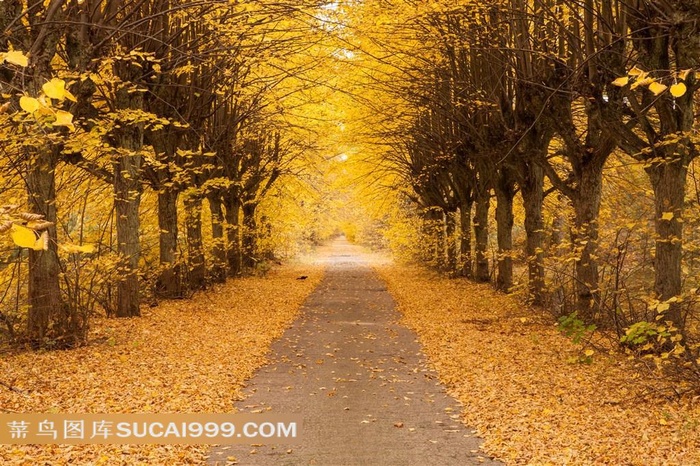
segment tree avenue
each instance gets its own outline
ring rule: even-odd
[[[391,250],[397,258],[422,262],[447,275],[487,283],[551,311],[565,325],[604,329],[637,354],[649,352],[677,361],[679,369],[699,379],[700,315],[697,302],[700,201],[697,175],[700,50],[700,6],[695,0],[533,0],[329,1],[54,0],[38,2],[0,1],[0,70],[3,191],[0,198],[3,235],[1,340],[34,348],[67,348],[87,343],[90,316],[138,317],[145,302],[187,297],[216,283],[264,271],[274,262],[342,231],[351,240]]]
[[[7,1],[0,4],[3,38],[2,90],[6,102],[2,114],[4,170],[7,183],[5,220],[12,223],[15,209],[23,209],[42,216],[48,236],[44,248],[29,248],[28,264],[23,253],[8,249],[7,270],[19,273],[25,268],[29,277],[8,277],[8,290],[16,288],[16,303],[26,299],[29,307],[2,313],[9,333],[15,335],[15,326],[27,320],[23,339],[35,347],[69,347],[85,341],[89,315],[98,309],[119,317],[139,316],[142,297],[181,297],[225,277],[224,250],[228,251],[231,276],[253,268],[261,251],[257,250],[256,208],[300,151],[284,106],[306,87],[299,75],[312,73],[317,64],[310,60],[325,53],[314,42],[314,29],[320,33],[316,3],[149,1],[120,2],[87,0],[39,2]],[[202,232],[202,205],[205,198],[213,206],[215,271],[207,267]],[[151,255],[145,233],[156,228],[159,256]],[[157,209],[157,223],[143,225],[145,210]],[[180,209],[184,209],[186,222],[178,223]],[[73,185],[59,193],[57,183]],[[296,54],[293,60],[283,59],[287,52]],[[222,240],[224,227],[228,232],[226,243]],[[111,196],[103,187],[112,185]]]

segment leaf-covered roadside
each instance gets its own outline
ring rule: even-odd
[[[398,266],[379,268],[403,315],[403,322],[418,333],[426,352],[448,388],[464,405],[463,420],[485,438],[484,450],[509,464],[568,464],[685,465],[700,464],[700,407],[695,400],[677,401],[647,394],[654,381],[639,375],[623,355],[594,353],[591,364],[571,363],[581,355],[581,348],[562,336],[551,319],[533,318],[534,312],[511,297],[494,292],[490,286],[443,278],[424,270]]]
[[[90,346],[70,351],[0,355],[0,381],[13,387],[0,386],[0,412],[113,413],[221,413],[232,412],[244,382],[265,361],[270,345],[297,316],[300,306],[321,279],[321,268],[305,265],[303,270],[293,267],[274,269],[264,278],[246,278],[229,282],[190,300],[165,302],[155,309],[143,309],[143,318],[95,321]],[[3,444],[0,448],[0,463],[9,465],[116,464],[132,465],[143,464],[200,464],[207,450],[207,446],[151,445],[13,446]],[[305,280],[294,280],[302,272],[309,277]]]

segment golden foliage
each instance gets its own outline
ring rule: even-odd
[[[66,84],[64,80],[56,78],[53,78],[42,86],[42,89],[46,95],[50,98],[60,100],[67,99],[76,102],[76,98],[66,89]]]
[[[39,100],[35,98],[27,96],[22,96],[19,101],[20,106],[22,110],[26,112],[31,114],[37,111],[41,106]]]
[[[648,88],[654,95],[658,95],[665,91],[668,87],[665,85],[655,81],[649,84]]]
[[[616,79],[612,82],[612,84],[619,87],[623,87],[627,85],[629,82],[629,77],[627,76],[623,76],[625,77],[620,77]]]
[[[0,57],[3,61],[23,67],[28,67],[28,58],[23,52],[15,50],[1,54],[0,53]]]
[[[32,229],[19,225],[13,224],[10,230],[10,234],[13,241],[16,245],[23,248],[27,248],[35,250],[44,250],[48,249],[48,233],[45,232],[39,235]]]
[[[93,253],[96,249],[94,245],[92,244],[74,245],[76,244],[60,244],[60,249],[65,251],[69,253]]]
[[[672,96],[677,98],[681,97],[685,94],[687,90],[687,86],[684,83],[680,82],[682,83],[677,83],[671,86],[670,88],[670,92]]]

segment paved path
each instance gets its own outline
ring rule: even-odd
[[[363,258],[359,248],[337,239],[323,257],[328,264],[325,277],[306,302],[302,316],[272,348],[272,362],[257,373],[247,385],[248,398],[237,404],[241,413],[270,408],[272,413],[300,414],[304,423],[299,432],[301,445],[273,445],[263,446],[237,445],[213,448],[208,464],[224,464],[226,457],[234,456],[240,465],[414,465],[418,466],[441,465],[498,464],[478,452],[479,441],[458,419],[460,407],[453,398],[447,396],[435,373],[428,369],[415,334],[397,323],[400,317],[386,288]]]

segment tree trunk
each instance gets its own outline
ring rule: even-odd
[[[139,211],[141,196],[142,151],[144,135],[144,124],[127,120],[118,120],[112,135],[116,153],[114,163],[114,187],[117,240],[117,250],[123,262],[123,276],[117,284],[117,300],[116,317],[140,316],[140,297],[138,271],[140,256],[139,230],[140,226]],[[115,104],[118,111],[139,111],[143,109],[143,96],[141,92],[130,92],[129,86],[121,85],[116,93]],[[117,61],[114,65],[116,74],[123,83],[135,82],[143,69],[127,61]]]
[[[62,300],[59,282],[60,266],[57,251],[57,231],[55,225],[48,228],[49,240],[47,249],[38,251],[29,249],[28,295],[29,299],[28,322],[28,337],[33,348],[47,347],[60,348],[71,347],[83,343],[87,326],[86,320],[78,315],[77,309],[72,309]],[[57,163],[57,155],[52,148],[40,147],[31,153],[29,170],[27,176],[27,188],[29,195],[30,212],[44,215],[45,220],[55,223],[57,219],[55,196],[55,171]]]
[[[681,279],[683,208],[685,196],[687,167],[679,157],[674,160],[661,163],[655,163],[648,167],[646,171],[651,181],[655,197],[655,227],[656,233],[655,272],[654,290],[657,298],[662,302],[681,295],[682,287]],[[666,319],[671,321],[678,330],[684,331],[684,322],[679,302],[672,302],[664,313]]]
[[[184,202],[186,221],[188,257],[188,285],[190,290],[202,290],[205,286],[205,262],[203,249],[201,211],[202,211],[202,197],[199,192],[192,190],[186,194]]]
[[[117,285],[117,298],[116,317],[123,317],[140,316],[140,300],[138,270],[140,254],[139,229],[140,228],[139,211],[141,196],[141,187],[139,181],[139,173],[141,165],[141,155],[137,152],[140,148],[138,135],[137,131],[127,127],[120,130],[120,147],[131,152],[119,156],[115,165],[115,174],[114,185],[117,243],[117,250],[123,262],[124,273]]]
[[[210,194],[208,200],[211,214],[212,232],[212,281],[216,283],[224,283],[226,279],[226,250],[224,240],[224,216],[222,208],[222,202],[220,196],[216,194]]]
[[[446,270],[453,277],[457,271],[457,239],[455,233],[456,227],[454,213],[452,212],[444,212],[446,240]]]
[[[243,250],[243,263],[244,269],[250,270],[254,270],[258,262],[257,255],[257,222],[255,217],[255,213],[257,208],[257,204],[252,202],[244,203],[242,208],[243,216],[242,248]]]
[[[445,270],[445,231],[444,214],[441,208],[432,206],[425,209],[423,214],[424,222],[423,227],[427,245],[427,253],[426,257],[427,263],[439,270]]]
[[[446,255],[445,257],[446,248],[445,216],[442,210],[438,208],[433,208],[431,212],[432,214],[433,233],[435,238],[435,251],[434,262],[437,269],[441,271],[446,271]]]
[[[434,262],[437,255],[437,248],[435,238],[433,213],[431,208],[423,208],[421,215],[422,219],[421,230],[422,236],[421,240],[422,244],[420,249],[421,259],[431,266],[435,266]]]
[[[84,343],[87,330],[87,315],[79,311],[76,302],[66,302],[61,295],[60,282],[61,266],[57,250],[55,173],[60,155],[49,136],[44,140],[27,149],[27,162],[26,185],[29,205],[31,213],[43,214],[45,220],[54,223],[48,230],[47,249],[37,251],[29,249],[27,334],[30,345],[36,349],[43,347],[66,348]],[[21,84],[29,95],[37,96],[45,82],[53,76],[52,62],[61,41],[61,9],[55,10],[52,19],[47,22],[46,7],[39,4],[32,5],[27,11],[24,2],[13,0],[0,3],[0,28],[4,31],[1,50],[6,51],[11,47],[29,52],[30,66],[24,69],[20,76],[5,66],[2,71],[3,82]],[[38,37],[34,32],[40,29],[42,33]]]
[[[166,298],[178,298],[182,297],[182,292],[180,268],[177,257],[178,239],[178,212],[177,208],[178,192],[167,188],[162,188],[158,194],[158,223],[160,232],[159,237],[160,264],[162,269],[156,283],[156,291],[159,296]]]
[[[476,264],[475,279],[480,282],[489,282],[490,276],[488,254],[489,226],[489,219],[488,219],[490,204],[490,190],[482,187],[477,194],[475,214],[473,219],[476,247],[475,246],[476,260]]]
[[[224,199],[224,204],[226,211],[225,215],[226,221],[226,233],[228,245],[227,254],[227,258],[229,270],[229,276],[236,277],[240,275],[242,271],[241,237],[240,233],[241,229],[240,221],[241,203],[237,196],[228,192]]]
[[[495,187],[497,202],[496,213],[497,231],[498,253],[498,259],[496,283],[496,289],[507,292],[513,287],[513,245],[512,232],[514,220],[513,209],[513,201],[515,194],[515,183],[506,168],[502,168]]]
[[[577,255],[575,267],[576,275],[577,310],[582,318],[589,321],[595,319],[600,305],[598,262],[596,257],[598,238],[598,218],[600,209],[602,190],[602,166],[594,166],[583,170],[577,196],[572,199],[575,214],[574,225],[574,247]]]
[[[472,231],[471,216],[472,206],[472,202],[464,202],[460,207],[460,263],[462,276],[469,278],[473,277],[472,248],[471,239]]]
[[[567,219],[565,214],[564,205],[565,200],[563,195],[559,194],[557,198],[558,206],[553,219],[552,224],[549,249],[551,254],[557,256],[561,255],[561,250],[565,235],[565,231],[567,227]]]
[[[521,182],[521,194],[523,199],[525,214],[524,225],[526,233],[526,251],[528,267],[528,290],[531,302],[535,305],[540,305],[544,304],[545,294],[544,253],[543,249],[544,229],[544,222],[542,213],[544,200],[544,171],[540,166],[534,163],[524,163],[521,169],[523,178]]]

